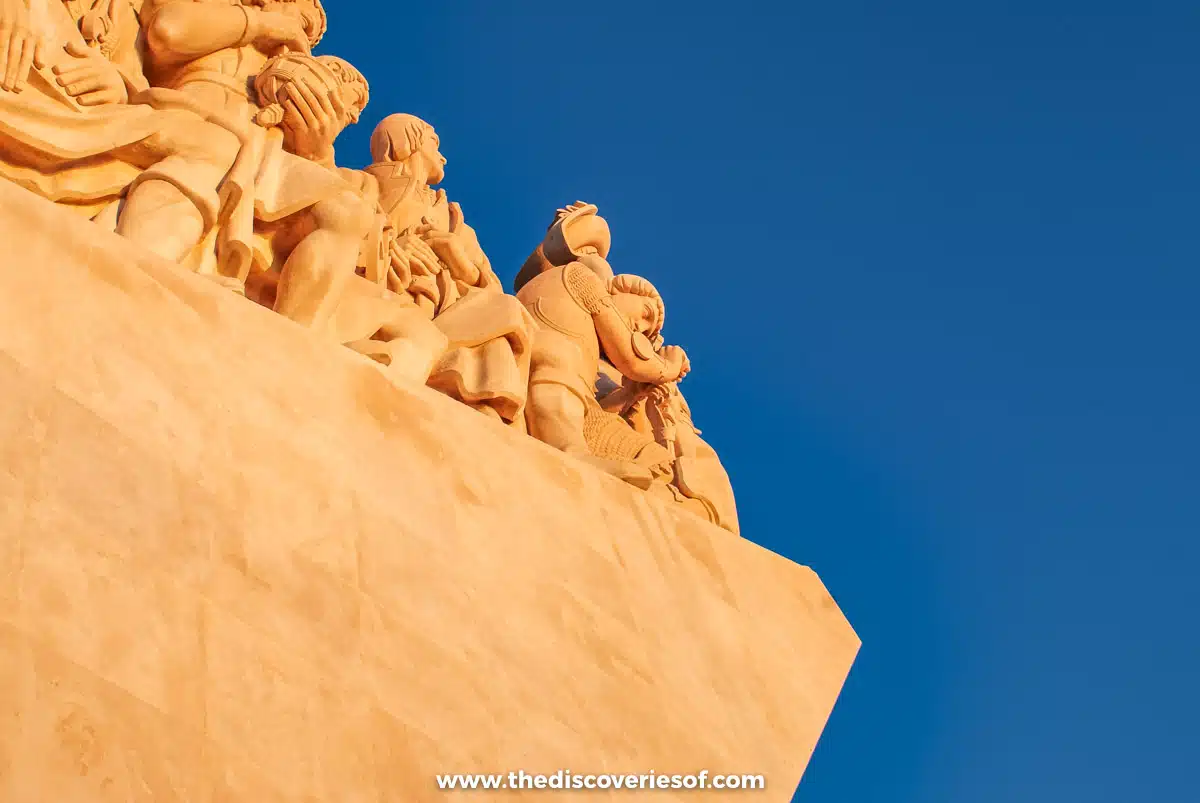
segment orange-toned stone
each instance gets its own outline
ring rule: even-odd
[[[0,800],[10,803],[397,801],[484,800],[723,800],[729,793],[579,794],[440,793],[435,774],[498,772],[762,773],[769,788],[741,799],[789,801],[860,644],[815,574],[489,419],[426,387],[394,385],[377,364],[5,182],[0,184],[0,566]]]

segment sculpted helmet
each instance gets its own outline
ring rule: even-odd
[[[514,283],[514,292],[519,292],[524,285],[541,273],[577,261],[582,263],[607,282],[614,275],[606,260],[611,248],[611,234],[607,222],[598,215],[598,208],[594,205],[578,201],[558,211],[542,242],[526,261]]]

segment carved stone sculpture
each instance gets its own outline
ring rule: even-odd
[[[707,520],[740,535],[734,494],[729,478],[714,449],[700,437],[700,430],[694,426],[691,411],[677,382],[655,385],[631,381],[602,359],[597,384],[598,402],[604,410],[616,414],[634,430],[664,447],[671,460],[668,484],[659,495],[681,504]]]
[[[304,326],[334,333],[335,314],[355,270],[359,247],[375,220],[372,204],[335,170],[333,144],[338,134],[353,119],[343,81],[327,87],[307,79],[329,70],[306,54],[325,32],[325,15],[319,0],[297,0],[287,3],[216,0],[145,0],[143,18],[152,92],[162,106],[172,102],[206,115],[238,134],[242,147],[229,179],[238,189],[236,202],[229,208],[212,250],[201,251],[193,267],[241,289],[253,272],[278,272],[273,309]],[[249,86],[282,51],[306,66],[278,83],[270,104],[283,110],[278,124],[267,128],[253,124],[262,111]]]
[[[624,377],[654,385],[678,381],[690,368],[684,350],[673,346],[657,349],[651,343],[661,330],[665,311],[657,291],[644,278],[628,275],[612,276],[606,261],[597,254],[586,254],[558,268],[547,265],[521,286],[517,296],[538,322],[531,365],[527,419],[530,435],[593,464],[643,489],[669,474],[673,457],[651,437],[641,436],[618,416],[604,411],[596,401],[596,384],[602,353]],[[560,215],[552,230],[570,215]]]
[[[232,165],[240,147],[235,135],[189,112],[130,103],[146,87],[136,48],[136,16],[129,0],[112,0],[97,14],[93,4],[72,3],[69,9],[61,0],[0,0],[0,67],[5,71],[0,86],[0,176],[41,196],[108,225],[140,245],[171,260],[180,260],[216,224],[221,206],[217,188]],[[91,48],[78,28],[82,23],[104,47]]]
[[[409,114],[388,116],[373,134],[371,167],[348,170],[334,158],[339,132],[360,119],[371,93],[366,78],[346,60],[311,53],[327,26],[320,0],[0,0],[0,278],[0,424],[6,456],[0,471],[0,801],[429,800],[435,774],[562,766],[692,768],[766,773],[777,796],[788,794],[827,717],[860,643],[815,575],[705,523],[739,532],[735,499],[722,464],[695,427],[679,382],[691,369],[683,349],[664,345],[665,303],[648,280],[611,269],[609,226],[591,204],[561,208],[507,296],[462,209],[440,190],[446,163],[434,128]],[[495,420],[552,446],[501,431]],[[794,722],[762,713],[800,709]],[[608,481],[575,457],[629,483]]]
[[[386,257],[378,268],[364,262],[363,271],[380,285],[411,298],[446,337],[450,345],[438,359],[427,383],[432,387],[508,425],[523,429],[533,322],[519,301],[505,294],[472,228],[466,224],[460,205],[448,201],[445,191],[432,189],[444,179],[445,158],[440,151],[440,141],[433,127],[412,115],[398,114],[384,118],[373,134],[371,144],[373,163],[365,170],[379,185],[379,205],[386,230]]]
[[[303,97],[303,86],[321,95],[340,94],[347,108],[349,123],[356,123],[369,100],[369,86],[365,78],[345,60],[331,56],[312,57],[304,54],[287,52],[269,60],[254,80],[255,93],[260,109],[254,121],[265,127],[281,126],[285,117],[285,105],[291,93]]]
[[[321,0],[0,0],[0,174],[284,315],[378,361],[394,375],[427,384],[488,415],[737,531],[732,493],[716,455],[699,437],[676,383],[690,368],[682,349],[661,346],[664,305],[653,285],[638,276],[615,275],[607,260],[612,235],[595,206],[579,202],[560,209],[543,240],[516,279],[517,297],[506,295],[462,209],[439,189],[447,164],[434,128],[412,115],[391,115],[372,134],[372,164],[364,172],[337,167],[333,144],[345,126],[358,121],[371,93],[366,78],[342,58],[310,55],[327,26]],[[595,382],[606,370],[613,375],[600,403]]]
[[[738,525],[732,487],[715,451],[700,438],[677,382],[691,368],[681,349],[662,346],[665,305],[657,290],[642,277],[615,274],[606,259],[611,246],[611,232],[595,205],[578,202],[559,210],[544,239],[526,261],[515,281],[517,294],[542,325],[535,341],[528,415],[530,433],[549,444],[583,458],[663,499],[684,505],[698,515],[737,533]]]
[[[523,286],[540,273],[579,260],[587,261],[594,271],[599,271],[603,278],[612,278],[612,269],[600,261],[607,259],[611,246],[611,235],[607,222],[598,215],[598,208],[594,205],[578,201],[557,211],[544,239],[526,261],[515,279],[513,292],[519,292]]]
[[[834,706],[860,643],[816,573],[634,490],[420,388],[393,387],[352,356],[82,220],[0,180],[0,431],[0,801],[7,803],[245,803],[478,800],[539,802],[533,792],[438,793],[436,774],[572,769],[578,772],[747,772],[765,775],[767,789],[743,794],[681,790],[611,795],[612,800],[787,802]],[[607,800],[608,794],[565,794],[564,799]]]

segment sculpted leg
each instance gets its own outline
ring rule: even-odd
[[[717,525],[721,524],[713,510],[700,500],[688,497],[681,493],[665,482],[657,481],[648,490],[650,494],[666,502],[679,505],[693,514],[704,520]]]
[[[449,344],[445,336],[416,306],[397,310],[386,324],[379,329],[372,339],[352,342],[347,345],[352,349],[371,357],[387,367],[389,374],[424,386],[436,361]]]
[[[555,448],[578,457],[590,456],[584,433],[585,406],[575,393],[560,385],[546,382],[531,383],[527,404],[527,421],[530,435]]]
[[[530,435],[543,442],[643,490],[649,488],[654,479],[650,470],[634,464],[595,456],[589,448],[584,433],[586,410],[584,403],[575,393],[560,385],[547,382],[531,383],[527,404],[526,418]]]
[[[141,245],[152,252],[173,262],[182,261],[197,244],[204,233],[204,218],[195,204],[174,185],[166,181],[156,179],[142,182],[129,194],[117,224],[117,233]]]
[[[316,204],[311,211],[316,229],[295,248],[283,266],[274,307],[276,312],[309,328],[326,329],[331,322],[348,283],[355,274],[360,244],[368,234],[374,221],[374,210],[357,194],[349,190],[336,197]]]
[[[116,151],[119,158],[144,169],[143,178],[132,186],[118,219],[117,232],[165,258],[175,262],[183,260],[200,241],[207,226],[215,223],[218,209],[218,189],[238,155],[240,144],[232,133],[182,112],[162,111],[159,131],[145,139]]]

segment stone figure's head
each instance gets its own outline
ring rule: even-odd
[[[254,85],[260,110],[255,121],[265,127],[280,126],[284,119],[284,103],[292,86],[302,84],[322,98],[335,91],[340,94],[346,108],[346,117],[338,122],[341,127],[357,122],[369,99],[369,87],[363,75],[345,60],[331,56],[315,57],[301,53],[285,53],[270,59],[255,79]]]
[[[643,277],[630,274],[619,274],[609,281],[608,288],[612,296],[613,304],[627,321],[633,331],[643,334],[653,343],[661,344],[660,333],[665,322],[665,306],[661,296],[651,283]]]
[[[404,163],[409,174],[431,186],[437,185],[444,180],[447,161],[440,151],[440,139],[430,124],[412,115],[406,114],[394,114],[385,118],[376,128],[371,139],[371,154],[374,163]]]
[[[350,63],[338,57],[328,55],[316,56],[316,61],[324,65],[339,80],[341,95],[350,117],[349,122],[354,124],[358,122],[369,101],[369,84],[364,76]]]

